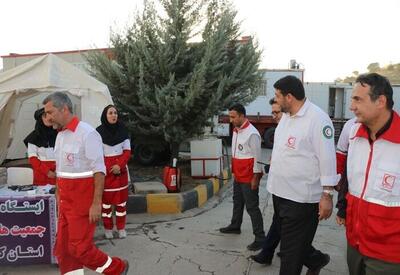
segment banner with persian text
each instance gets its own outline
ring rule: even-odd
[[[53,253],[53,249],[55,237],[56,223],[55,201],[54,196],[41,196],[39,197],[0,197],[0,265],[16,265],[35,264],[54,263],[55,261]]]

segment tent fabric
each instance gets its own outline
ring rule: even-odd
[[[112,103],[112,99],[107,86],[80,69],[58,57],[52,54],[48,54],[37,58],[12,69],[0,73],[0,163],[6,159],[16,159],[25,157],[25,147],[22,142],[25,132],[30,132],[33,128],[34,123],[33,112],[31,116],[32,122],[32,129],[21,129],[21,119],[29,119],[29,114],[22,112],[28,103],[35,107],[38,103],[38,98],[42,99],[49,94],[58,91],[68,92],[72,97],[77,98],[78,105],[80,112],[80,118],[95,127],[100,124],[100,116],[102,111],[105,106]],[[35,105],[31,102],[35,98]]]

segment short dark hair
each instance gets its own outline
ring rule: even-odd
[[[281,92],[285,96],[290,93],[292,95],[298,100],[301,100],[305,98],[305,93],[303,84],[300,79],[294,76],[290,75],[289,75],[280,79],[274,83],[273,87]]]
[[[269,102],[270,105],[277,104],[277,100],[276,102],[275,97],[274,97],[270,99]]]
[[[241,104],[237,103],[233,105],[229,108],[229,111],[235,111],[239,114],[244,114],[242,115],[246,116],[246,110],[244,106]]]
[[[393,90],[391,85],[388,79],[385,77],[376,73],[366,73],[368,74],[363,74],[358,76],[355,82],[361,84],[364,88],[366,83],[367,85],[371,86],[369,94],[371,98],[372,101],[376,101],[377,99],[380,95],[384,95],[386,97],[387,101],[386,105],[387,109],[392,110],[393,108],[394,103],[393,98]]]

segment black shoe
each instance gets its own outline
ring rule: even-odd
[[[263,244],[263,241],[254,241],[254,242],[248,245],[247,248],[248,250],[252,251],[256,251],[261,249]]]
[[[320,272],[323,267],[327,265],[330,261],[330,256],[327,254],[323,254],[323,259],[320,264],[320,266],[314,269],[308,269],[306,275],[319,275]]]
[[[272,264],[272,260],[273,256],[266,256],[261,253],[260,253],[256,255],[251,255],[250,258],[254,261],[260,264],[265,265],[270,265]]]
[[[122,275],[127,275],[128,274],[129,266],[129,262],[127,260],[123,260],[123,261],[125,265],[125,267],[121,274]]]
[[[231,226],[230,224],[229,226],[221,228],[218,230],[222,233],[229,234],[241,234],[241,232],[240,228],[236,228]]]

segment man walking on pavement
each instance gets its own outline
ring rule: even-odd
[[[278,218],[281,230],[281,244],[280,248],[281,258],[280,275],[300,275],[303,265],[309,266],[308,275],[319,274],[320,270],[329,263],[330,256],[312,248],[312,243],[318,224],[318,220],[326,219],[331,216],[333,205],[332,199],[333,193],[333,188],[337,183],[336,164],[333,126],[329,116],[318,107],[306,99],[303,84],[299,79],[293,76],[286,76],[274,83],[275,93],[275,98],[284,113],[275,132],[274,147],[272,154],[271,164],[267,184],[267,189],[273,196],[274,210]]]
[[[267,265],[271,265],[273,257],[275,253],[275,250],[279,244],[281,239],[280,228],[278,219],[276,214],[274,213],[272,222],[263,244],[262,249],[259,253],[255,255],[251,255],[250,258],[254,261],[260,264]],[[272,109],[271,113],[273,118],[276,122],[278,124],[282,117],[282,111],[281,107],[273,97],[269,102]],[[314,248],[311,249],[318,255],[319,251]],[[306,262],[305,266],[309,267],[308,262]],[[280,251],[276,254],[280,256]]]
[[[85,266],[99,273],[112,275],[127,274],[129,266],[128,261],[115,257],[111,258],[94,245],[93,238],[97,222],[101,216],[102,198],[105,170],[101,137],[96,130],[86,123],[79,121],[72,111],[72,102],[65,93],[55,92],[46,97],[43,102],[46,114],[50,116],[50,120],[54,128],[59,130],[55,145],[56,171],[57,178],[56,183],[57,189],[56,193],[59,211],[56,243],[54,251],[57,258],[61,274],[83,274],[83,267]]]
[[[388,80],[384,77],[375,73],[369,74],[361,75],[356,79],[353,91],[350,110],[356,115],[358,124],[353,127],[350,133],[349,146],[347,158],[348,193],[346,197],[347,202],[345,226],[348,243],[347,259],[350,275],[376,275],[380,274],[391,275],[400,274],[400,142],[400,118],[397,112],[393,111],[393,90]]]
[[[261,156],[261,138],[256,128],[250,123],[246,117],[246,111],[243,105],[239,104],[234,104],[229,110],[230,121],[234,126],[232,142],[232,171],[234,175],[233,192],[233,212],[231,222],[227,227],[220,228],[220,232],[230,234],[240,234],[244,208],[245,207],[251,219],[255,239],[253,243],[249,244],[247,248],[253,251],[258,250],[261,248],[265,235],[263,227],[263,221],[261,212],[259,208],[259,185],[262,174],[262,168],[259,163]]]
[[[280,235],[280,229],[277,217],[275,213],[274,213],[270,227],[263,244],[262,249],[257,255],[251,255],[250,258],[256,262],[260,264],[271,265],[275,250],[279,243],[281,238]],[[282,112],[281,107],[274,98],[271,98],[269,102],[271,106],[271,113],[274,120],[278,125],[282,116]]]

